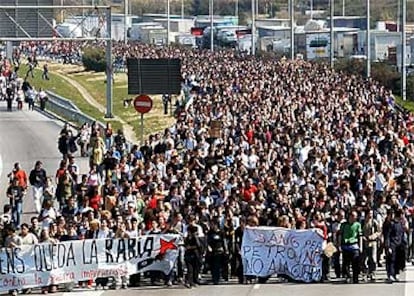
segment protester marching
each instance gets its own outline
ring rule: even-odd
[[[189,288],[210,282],[217,284],[236,277],[240,283],[266,282],[272,274],[289,281],[328,281],[335,278],[356,284],[364,279],[398,281],[398,275],[413,258],[413,179],[414,151],[413,116],[396,106],[392,93],[373,80],[336,72],[324,64],[314,64],[301,60],[277,60],[254,57],[229,49],[212,52],[181,48],[116,43],[113,50],[119,62],[129,57],[146,58],[179,58],[182,62],[183,83],[189,90],[188,99],[178,102],[174,125],[160,133],[150,135],[142,145],[127,142],[121,130],[115,132],[110,125],[85,124],[76,132],[66,125],[59,135],[58,146],[62,159],[55,172],[45,172],[40,159],[32,168],[21,168],[17,162],[10,175],[10,187],[6,190],[10,202],[5,208],[3,245],[12,248],[22,245],[30,245],[12,256],[17,263],[10,272],[19,273],[38,271],[33,283],[20,283],[19,287],[41,287],[44,293],[56,291],[56,283],[75,283],[86,287],[106,285],[123,288],[144,283],[171,285],[182,284]],[[30,190],[38,215],[32,217],[31,225],[21,224],[21,207]],[[20,91],[19,75],[3,75],[1,87]],[[79,172],[77,157],[89,157],[90,172]],[[209,130],[213,121],[221,121],[221,135],[212,135]],[[379,279],[376,270],[386,266],[387,278]],[[20,49],[35,54],[37,49],[23,44]],[[65,51],[78,54],[82,50],[75,46]],[[37,241],[53,244],[49,249]],[[43,42],[41,48],[56,48]]]

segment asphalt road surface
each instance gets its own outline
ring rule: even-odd
[[[182,286],[174,286],[168,288],[164,286],[145,286],[137,288],[129,288],[125,290],[94,290],[76,289],[72,292],[56,293],[60,296],[115,296],[121,294],[127,296],[139,295],[152,296],[254,296],[346,296],[363,296],[367,295],[380,296],[409,296],[414,295],[414,266],[409,266],[406,272],[402,274],[400,282],[391,284],[385,281],[385,275],[382,270],[379,275],[381,277],[375,282],[371,283],[349,284],[345,284],[342,282],[334,281],[322,284],[279,283],[272,279],[267,284],[261,284],[241,285],[234,283],[234,280],[227,284],[221,285],[202,285],[196,288],[188,289]]]
[[[3,214],[3,207],[8,201],[6,196],[7,184],[8,180],[7,175],[13,168],[14,162],[20,162],[22,168],[29,174],[37,160],[41,160],[48,175],[49,176],[54,176],[62,157],[57,148],[57,141],[59,133],[63,126],[62,122],[46,116],[36,111],[28,111],[26,105],[23,111],[14,110],[11,112],[7,112],[5,101],[0,102],[0,204],[0,213]],[[28,193],[23,203],[23,222],[29,222],[31,216],[36,216],[30,187]],[[80,168],[81,173],[85,173],[88,171],[87,164],[87,159],[82,159],[78,158],[77,162]]]

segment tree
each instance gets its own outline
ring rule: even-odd
[[[105,51],[102,49],[95,47],[88,47],[84,49],[82,57],[82,61],[84,66],[87,71],[91,71],[102,72],[106,70],[106,62]]]

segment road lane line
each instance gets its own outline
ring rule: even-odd
[[[65,292],[61,295],[64,296],[100,296],[105,292],[109,290],[96,290],[98,291],[93,290],[85,291],[86,290],[78,291],[74,290],[70,292]]]
[[[1,179],[3,168],[3,163],[2,158],[0,153],[0,181]]]
[[[253,289],[256,290],[260,288],[260,284],[254,284]]]
[[[414,287],[414,267],[410,266],[408,266],[406,271],[405,280],[406,282],[404,287],[405,291],[405,296],[411,296],[413,295]]]

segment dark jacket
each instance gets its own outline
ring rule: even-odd
[[[35,187],[45,187],[46,183],[47,177],[46,171],[42,168],[39,170],[33,169],[30,174],[29,179],[30,184]]]

